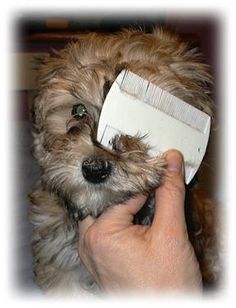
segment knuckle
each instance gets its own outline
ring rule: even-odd
[[[186,229],[182,227],[177,224],[173,224],[166,228],[164,232],[165,240],[171,244],[171,243],[173,244],[174,243],[180,245],[184,243],[188,242],[188,237]]]
[[[100,247],[101,249],[101,245],[104,245],[104,239],[106,238],[104,232],[104,230],[98,226],[92,226],[87,232],[84,238],[84,243],[87,248],[88,249],[93,252],[96,252]]]
[[[97,238],[97,233],[96,233],[94,228],[90,228],[86,233],[84,237],[84,241],[86,246],[93,246],[94,244],[95,242],[96,244]]]

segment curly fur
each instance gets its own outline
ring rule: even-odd
[[[35,102],[35,115],[34,154],[42,167],[43,173],[36,190],[30,195],[32,206],[29,213],[34,227],[33,243],[34,267],[37,282],[44,291],[51,292],[81,292],[85,290],[94,291],[98,288],[81,263],[77,251],[78,230],[77,220],[89,215],[96,217],[102,213],[106,207],[125,201],[140,192],[151,193],[160,183],[165,165],[165,160],[161,157],[150,159],[147,153],[149,148],[144,138],[123,136],[113,139],[113,149],[109,151],[96,142],[96,131],[100,113],[107,91],[121,69],[128,69],[194,106],[211,114],[212,103],[209,94],[209,84],[211,80],[207,65],[202,63],[196,49],[189,48],[188,43],[183,41],[177,36],[156,28],[152,33],[148,34],[141,31],[126,30],[113,34],[103,34],[91,33],[78,35],[77,41],[70,44],[64,49],[53,55],[40,69],[39,82],[39,92]],[[87,157],[98,157],[110,162],[112,167],[112,173],[103,183],[95,184],[86,181],[81,171],[81,164]],[[199,227],[190,237],[199,257],[201,267],[204,272],[204,279],[215,277],[212,253],[206,234]],[[78,103],[85,105],[88,113],[83,119],[77,120],[71,115],[72,106]],[[188,215],[190,217],[189,229],[191,233],[192,226],[202,224],[201,217],[205,215],[204,208],[200,214],[197,208]],[[138,221],[147,222],[147,217]],[[150,211],[144,215],[151,216]]]

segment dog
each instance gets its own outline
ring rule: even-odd
[[[160,185],[165,167],[165,162],[162,156],[151,159],[148,155],[149,146],[142,137],[116,136],[112,142],[112,149],[104,148],[96,139],[97,127],[102,106],[110,87],[122,69],[127,69],[212,116],[212,101],[210,97],[210,87],[212,79],[208,66],[202,62],[200,54],[196,48],[191,48],[189,42],[184,41],[176,34],[157,28],[150,33],[146,33],[141,30],[124,29],[117,33],[103,34],[94,32],[80,35],[64,49],[54,53],[39,69],[38,92],[34,105],[34,154],[42,168],[42,175],[35,189],[30,195],[31,204],[30,219],[34,226],[32,245],[34,261],[34,270],[37,283],[46,293],[89,292],[94,293],[99,292],[99,288],[79,259],[77,246],[79,234],[78,221],[89,215],[97,217],[108,207],[124,202],[139,193],[148,193],[152,200],[152,192]],[[204,281],[215,281],[217,262],[212,218],[214,214],[214,204],[208,200],[186,206],[186,217],[189,235],[199,261]],[[136,223],[151,223],[154,209],[150,202],[135,219]],[[79,107],[87,111],[80,117],[76,116],[76,110]]]

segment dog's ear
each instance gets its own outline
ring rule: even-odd
[[[168,67],[167,72],[171,71],[178,79],[180,88],[181,88],[180,95],[184,94],[182,99],[213,117],[213,102],[211,94],[212,90],[213,79],[210,67],[206,62],[204,57],[199,47],[199,38],[195,36],[184,36],[163,28],[153,29],[153,34],[162,46],[162,48],[159,53],[159,57],[163,59],[164,64],[162,69],[164,70],[166,65]],[[177,93],[174,95],[178,96]]]
[[[53,50],[47,56],[40,58],[35,59],[35,68],[37,71],[36,85],[37,91],[34,98],[31,110],[30,109],[32,120],[36,128],[40,131],[44,120],[44,110],[43,106],[45,105],[46,99],[46,90],[48,87],[50,81],[58,74],[60,74],[60,72],[64,67],[64,60],[63,56],[65,57],[66,50],[64,49],[59,51]]]
[[[31,151],[33,156],[37,159],[39,164],[42,165],[42,162],[46,154],[46,151],[44,147],[43,148],[44,140],[44,133],[41,133],[33,132],[33,138],[34,138],[32,150]]]
[[[32,154],[38,161],[40,165],[44,157],[46,153],[46,152],[43,146],[44,142],[44,137],[43,122],[44,124],[43,117],[43,112],[42,107],[44,98],[40,95],[35,97],[33,104],[30,111],[33,124],[34,124],[34,130],[32,134],[34,139],[33,142]]]
[[[36,129],[39,133],[42,129],[43,127],[43,112],[42,107],[44,98],[40,95],[39,95],[35,97],[34,100],[31,110],[31,115],[35,130]]]

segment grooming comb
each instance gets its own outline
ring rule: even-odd
[[[112,85],[106,97],[101,113],[98,126],[97,139],[100,143],[106,147],[112,148],[112,140],[115,135],[145,136],[145,140],[152,148],[149,153],[151,157],[159,155],[170,149],[178,149],[183,155],[185,163],[185,183],[189,184],[199,167],[205,154],[209,137],[211,121],[210,116],[169,93],[137,75],[124,69],[118,76]]]

